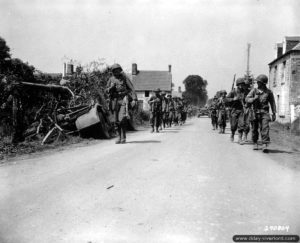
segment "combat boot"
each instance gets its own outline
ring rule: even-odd
[[[234,142],[234,134],[231,134],[230,138],[231,142]]]
[[[262,152],[267,153],[268,153],[268,144],[263,144],[263,147]]]
[[[258,150],[259,149],[258,144],[259,143],[254,143],[253,148],[253,150]]]
[[[159,133],[159,130],[157,126],[155,131],[157,132],[155,133]]]
[[[242,134],[243,133],[239,133],[238,144],[243,145]]]
[[[120,144],[121,142],[121,138],[120,137],[116,140],[115,144]]]
[[[219,130],[219,134],[222,134],[222,128],[220,126]]]
[[[244,133],[244,135],[243,139],[244,143],[248,142],[247,135],[248,137],[248,133]]]
[[[224,135],[225,133],[225,127],[223,127],[222,132]]]
[[[153,126],[150,132],[153,133],[154,132],[154,128]]]

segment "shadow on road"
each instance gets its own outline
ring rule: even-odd
[[[146,140],[142,141],[130,141],[125,143],[135,143],[139,144],[142,143],[140,144],[149,143],[161,143],[161,141],[157,140]]]
[[[273,154],[278,153],[294,154],[292,153],[294,152],[281,150],[276,149],[268,149],[266,153],[275,153]]]

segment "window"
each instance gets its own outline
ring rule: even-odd
[[[282,65],[281,76],[281,84],[282,86],[285,82],[285,77],[286,65],[286,61],[284,61]]]
[[[276,86],[277,84],[277,66],[274,67],[273,80],[273,86]]]
[[[149,93],[151,93],[149,91],[145,91],[145,97],[149,97]]]

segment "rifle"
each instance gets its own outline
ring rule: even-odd
[[[235,73],[234,76],[231,90],[234,90],[234,87],[236,75]]]

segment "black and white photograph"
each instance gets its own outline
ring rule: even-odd
[[[154,0],[0,0],[0,243],[223,243],[246,242],[300,242],[300,0]]]

